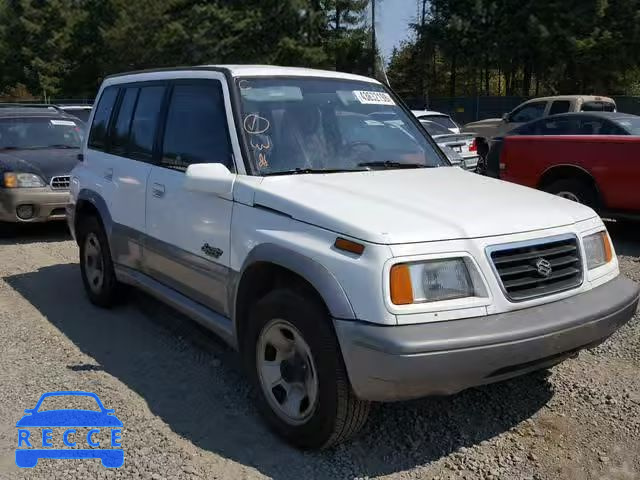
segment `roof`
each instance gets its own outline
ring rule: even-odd
[[[92,109],[92,105],[77,105],[73,104],[75,105],[57,105],[57,107],[63,110],[71,110],[69,111],[76,110],[90,110]]]
[[[223,64],[221,65],[211,65],[189,66],[126,72],[109,76],[105,79],[119,79],[110,83],[117,83],[123,79],[120,77],[130,76],[143,77],[136,80],[144,80],[146,76],[150,79],[159,77],[166,78],[171,76],[164,73],[191,71],[214,70],[226,70],[232,77],[255,76],[282,76],[338,78],[348,80],[362,81],[372,83],[380,83],[376,80],[368,77],[347,73],[325,70],[296,67],[288,67],[268,65],[251,65],[229,64]],[[154,75],[156,74],[166,74],[164,75]]]
[[[583,111],[579,112],[570,112],[552,115],[547,117],[542,117],[546,119],[562,117],[573,116],[590,116],[608,118],[606,119],[612,120],[628,118],[640,118],[636,115],[626,113],[616,112],[594,111]]]
[[[574,100],[581,99],[586,102],[604,101],[612,103],[615,103],[613,99],[609,97],[602,96],[586,95],[562,95],[560,96],[553,96],[533,98],[524,103],[536,101],[545,101],[568,100]]]
[[[34,117],[56,117],[71,118],[71,116],[53,107],[48,108],[46,107],[29,107],[12,106],[0,108],[0,118]]]

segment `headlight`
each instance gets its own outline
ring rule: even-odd
[[[4,188],[25,188],[44,187],[45,185],[44,181],[38,175],[30,173],[15,173],[9,172],[4,174]]]
[[[390,277],[390,289],[392,302],[397,305],[432,302],[470,297],[486,297],[487,294],[476,268],[470,260],[463,258],[456,258],[452,259],[438,259],[421,262],[397,264],[391,268]]]
[[[609,237],[606,231],[601,231],[583,238],[583,242],[588,270],[592,270],[605,264],[612,260],[613,254]]]

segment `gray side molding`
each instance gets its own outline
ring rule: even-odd
[[[108,238],[110,238],[113,225],[112,219],[105,201],[101,195],[92,190],[84,188],[80,191],[77,198],[77,202],[84,201],[88,201],[98,210]]]
[[[333,274],[322,265],[314,260],[290,249],[274,244],[261,244],[253,249],[246,258],[238,279],[233,288],[233,317],[235,321],[235,310],[238,288],[244,273],[250,266],[258,262],[268,262],[285,268],[301,276],[316,289],[324,301],[333,317],[347,320],[356,318],[352,307],[343,288]]]

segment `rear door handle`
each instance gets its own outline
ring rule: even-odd
[[[105,170],[103,174],[104,178],[109,181],[112,181],[113,177],[113,168],[108,168],[110,169]]]
[[[157,198],[161,198],[164,196],[165,192],[165,186],[161,184],[156,183],[152,183],[152,195]]]

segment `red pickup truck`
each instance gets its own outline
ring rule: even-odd
[[[640,218],[640,136],[586,135],[552,136],[509,136],[496,140],[491,147],[487,157],[487,174],[512,182],[546,191],[590,206],[606,216],[622,218],[627,217]]]

